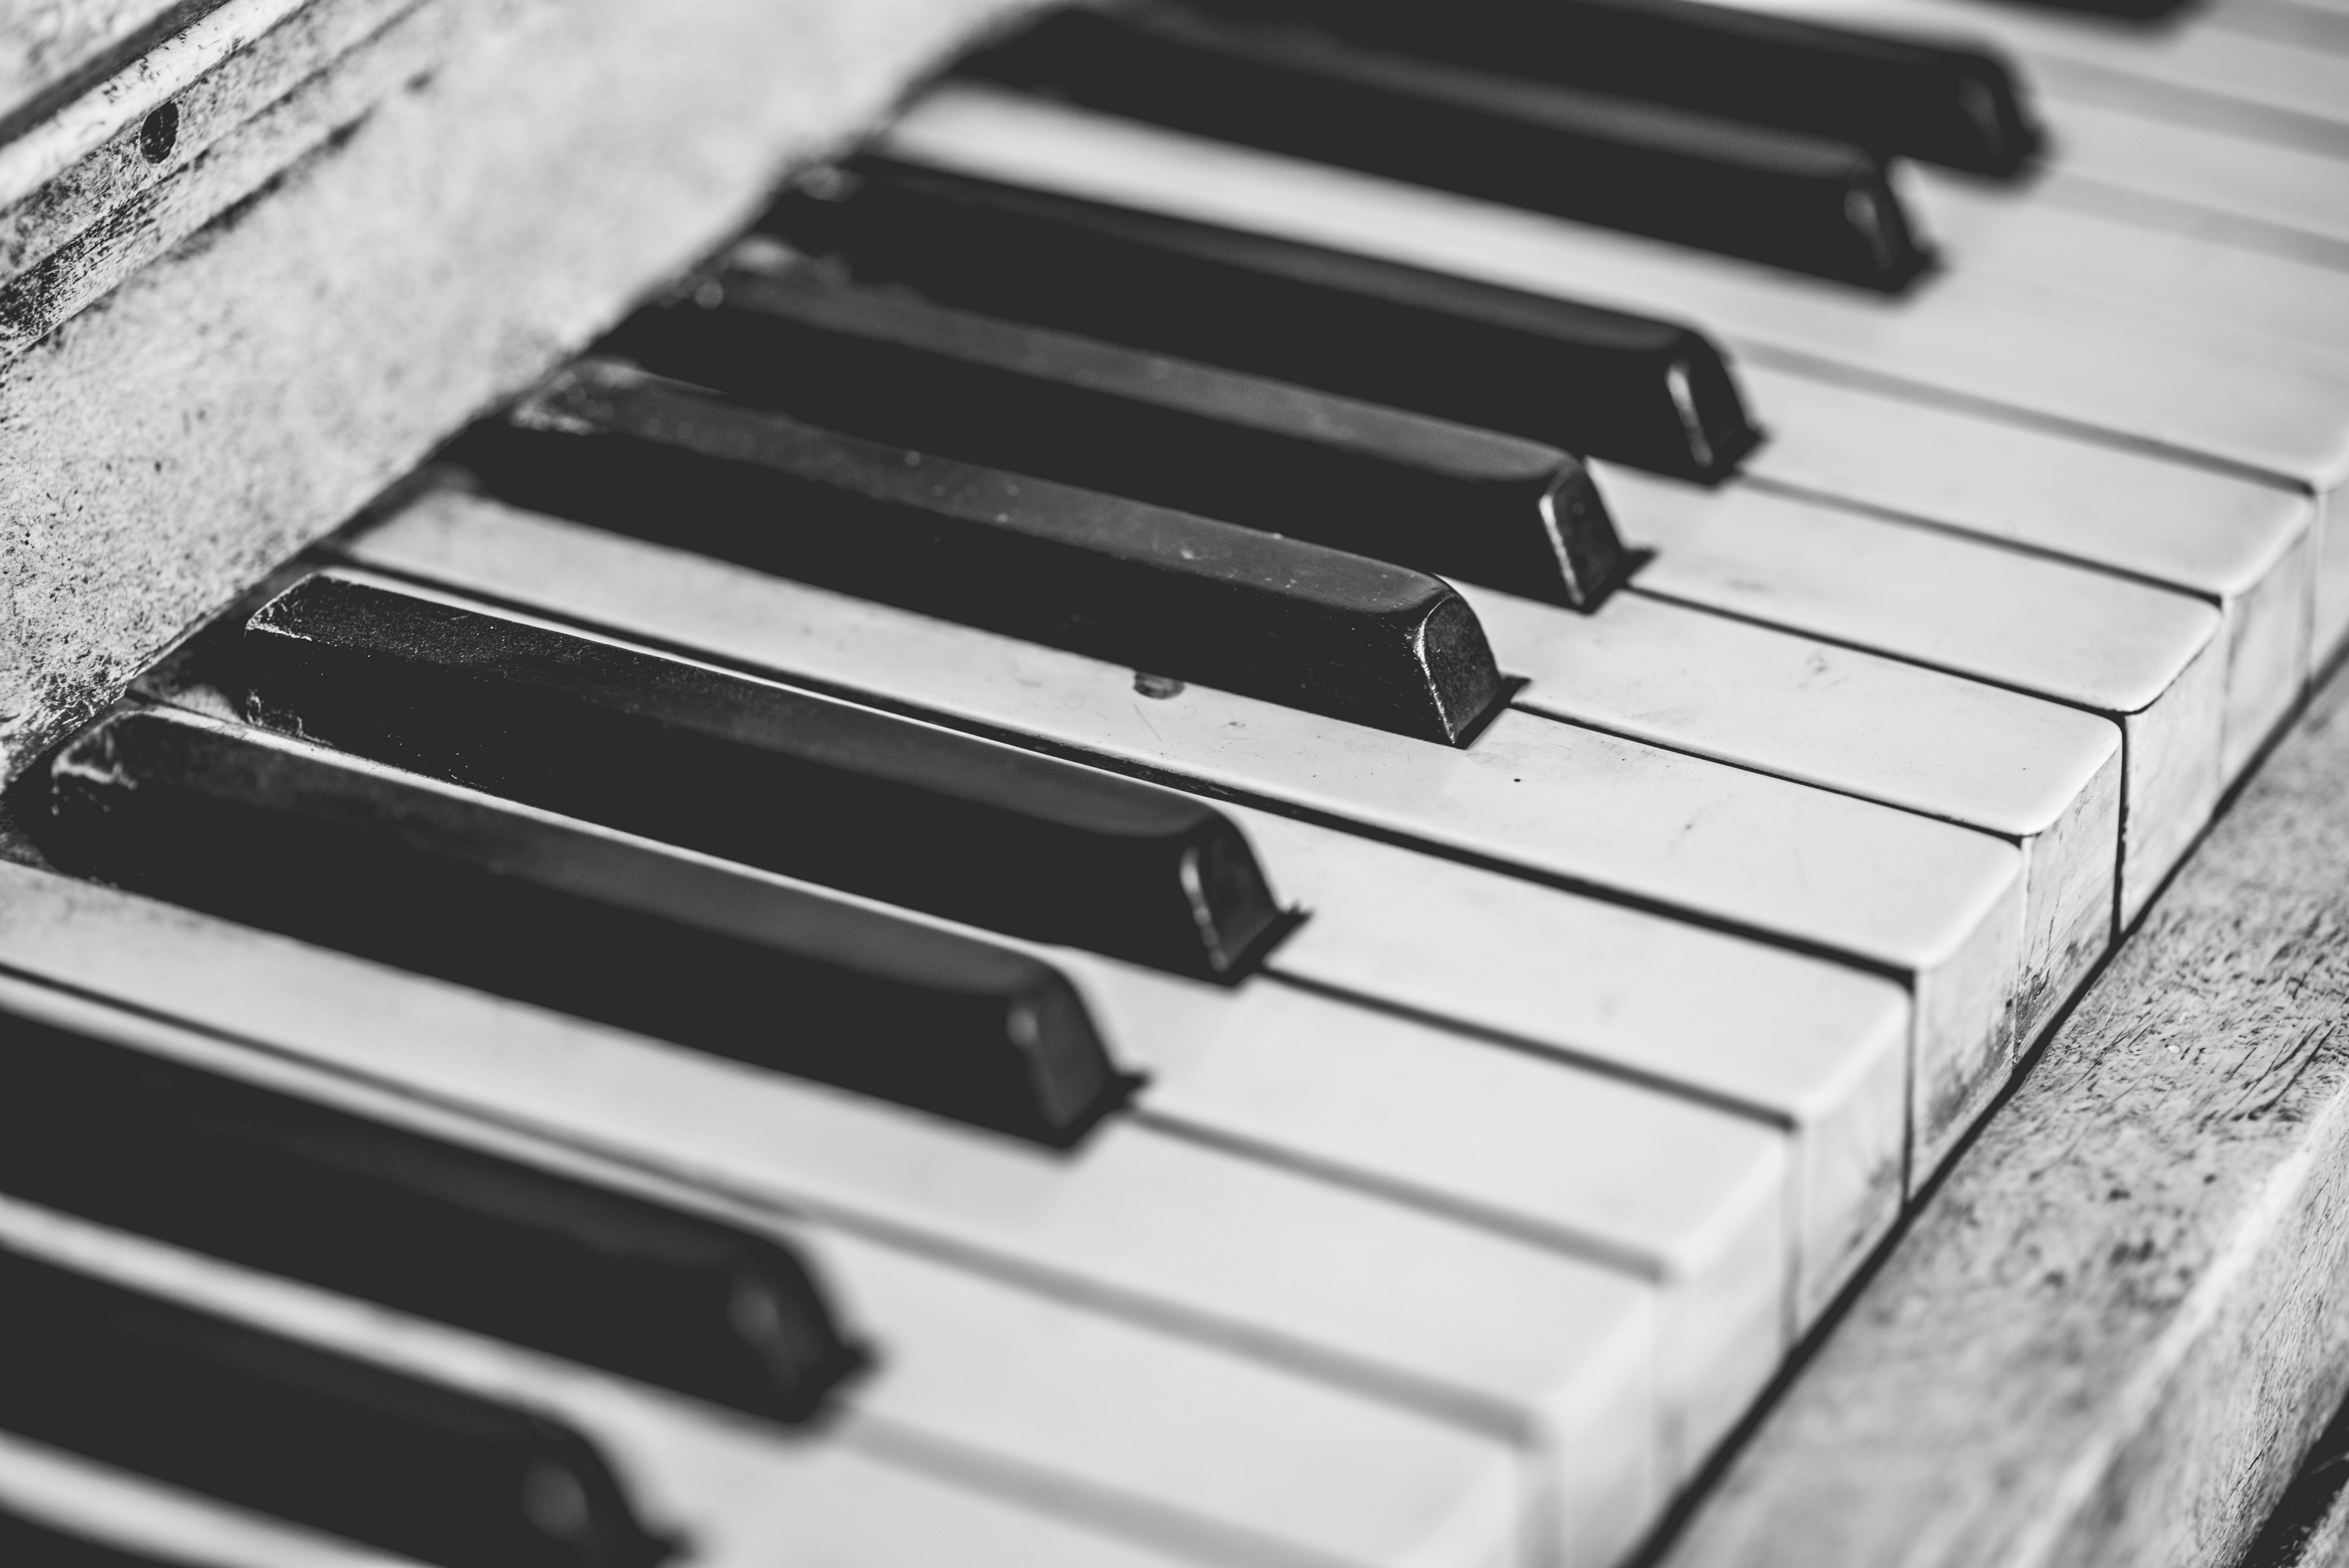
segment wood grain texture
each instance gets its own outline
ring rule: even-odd
[[[86,305],[0,372],[0,772],[8,772],[116,691],[157,649],[295,546],[335,525],[469,417],[525,386],[740,225],[787,170],[862,131],[916,75],[1019,0],[445,0],[415,7],[336,62],[372,73],[357,93],[327,69],[140,195],[163,228],[102,222],[103,239],[145,263],[119,285],[109,274]],[[180,240],[169,226],[192,214],[203,225]]]
[[[1948,1568],[2227,1564],[2249,1543],[2349,1384],[2349,680],[2324,687],[1937,1191],[1678,1532],[1652,1554],[1668,1567]]]

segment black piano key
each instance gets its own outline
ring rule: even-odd
[[[804,1421],[860,1360],[802,1261],[771,1239],[25,1016],[0,1012],[0,1191],[41,1204],[786,1422]]]
[[[0,1563],[15,1568],[190,1568],[197,1560],[181,1556],[161,1557],[95,1540],[88,1535],[34,1519],[5,1501],[0,1501]]]
[[[1232,15],[1318,29],[1374,47],[1519,77],[1563,84],[1826,137],[1888,155],[1897,154],[1988,176],[2009,176],[2025,167],[2043,141],[2016,70],[2002,56],[1985,47],[1865,30],[1693,0],[1195,0],[1206,8]]]
[[[849,433],[1153,502],[1581,609],[1596,608],[1631,564],[1588,473],[1567,453],[1523,439],[1216,367],[983,316],[901,295],[829,282],[804,261],[760,271],[730,269],[679,302],[638,315],[616,340],[638,363]]]
[[[1113,10],[1061,9],[960,65],[962,74],[1183,130],[1685,244],[1884,292],[1899,292],[1924,271],[1930,260],[1874,152],[1847,143],[1676,107],[1383,50],[1325,33],[1219,15],[1171,0],[1139,0]]]
[[[835,701],[331,573],[298,583],[247,619],[239,651],[255,718],[319,741],[502,796],[998,931],[1109,953],[1169,971],[1229,982],[1244,976],[1288,925],[1240,830],[1208,803],[1160,788]]]
[[[68,1270],[16,1252],[0,1251],[0,1429],[225,1502],[444,1568],[633,1568],[663,1561],[671,1549],[637,1522],[611,1469],[589,1440],[549,1418]]]
[[[775,1070],[813,1078],[1057,1147],[1070,1145],[1132,1088],[1111,1066],[1080,999],[1058,971],[1021,954],[464,793],[280,738],[168,709],[116,714],[66,746],[50,763],[47,847],[61,865],[222,916]]]
[[[454,454],[504,500],[726,558],[764,571],[1092,655],[1165,678],[1193,681],[1430,741],[1464,745],[1506,696],[1474,612],[1440,580],[1344,552],[1120,498],[849,437],[615,364],[591,361],[571,367],[505,420],[478,426]]]
[[[835,254],[861,282],[908,286],[941,303],[1266,376],[1522,437],[1663,474],[1712,483],[1727,478],[1758,440],[1722,353],[1700,334],[1678,325],[1350,253],[878,159],[866,159],[806,184],[771,212],[768,225],[800,250]]]

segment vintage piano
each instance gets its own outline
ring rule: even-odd
[[[2326,1563],[2347,1559],[2349,998],[2349,533],[2326,511],[2349,471],[2349,7],[2340,0],[19,0],[0,26],[0,1560],[82,1565],[1187,1564],[1397,1568]]]

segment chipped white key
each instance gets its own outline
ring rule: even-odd
[[[2016,1039],[2027,1043],[2102,956],[2113,936],[2123,768],[2120,729],[2099,717],[1909,664],[1696,609],[1632,589],[1617,594],[1589,615],[1462,583],[1505,671],[1532,678],[1516,703],[1571,720],[1958,822],[2015,841],[2025,859],[2024,979],[2016,995]],[[1643,575],[1666,573],[1670,560],[1651,566]],[[1626,525],[1636,541],[1639,510]],[[1800,559],[1780,568],[1801,573]]]
[[[1797,1331],[1808,1328],[1889,1227],[1902,1203],[1910,1006],[1903,991],[1887,978],[1275,814],[1226,804],[1258,850],[1280,892],[1312,913],[1268,959],[1268,971],[1294,982],[1483,1030],[1502,1040],[1688,1096],[1785,1130],[1789,1143]]]
[[[1130,673],[1092,660],[812,589],[707,559],[464,497],[434,495],[347,547],[357,561],[786,678],[802,680],[1130,770],[1139,770],[1569,885],[1585,885],[1861,961],[1901,978],[1914,990],[1920,1105],[1978,1105],[2004,1077],[2008,1008],[2020,975],[2023,891],[2019,851],[1986,836],[1887,808],[1584,730],[1519,711],[1505,712],[1465,750],[1430,747],[1196,686],[1159,699],[1138,693]]]
[[[2184,595],[1912,527],[1733,485],[1709,494],[1609,467],[1603,480],[1626,541],[1658,551],[1639,579],[1642,591],[1909,658],[1944,670],[2033,692],[2115,718],[2127,738],[2119,897],[2123,921],[2130,923],[2197,834],[2218,799],[2226,653],[2216,609]]]
[[[802,1256],[875,1360],[841,1396],[864,1420],[886,1422],[932,1445],[959,1445],[973,1480],[1018,1501],[1036,1490],[1023,1471],[1053,1477],[1065,1511],[1121,1518],[1137,1532],[1245,1560],[1267,1542],[1345,1563],[1529,1562],[1551,1544],[1525,1454],[1498,1440],[1236,1356],[837,1231],[777,1220],[773,1214],[293,1061],[22,981],[0,979],[0,1008],[266,1088],[778,1236]]]
[[[985,1271],[1093,1309],[1269,1361],[1293,1372],[1507,1441],[1538,1459],[1561,1530],[1602,1562],[1643,1530],[1661,1494],[1663,1436],[1653,1390],[1657,1291],[1629,1275],[1230,1153],[1130,1118],[1111,1118],[1075,1151],[1057,1152],[384,968],[168,906],[14,866],[0,866],[0,961],[19,973],[144,1008],[769,1211],[794,1213]]]
[[[2102,438],[2179,453],[2320,493],[2349,478],[2349,372],[2236,363],[2229,350],[2146,336],[2140,315],[2125,311],[2106,316],[2074,294],[1995,276],[1943,275],[1895,300],[1524,211],[977,88],[955,86],[926,96],[884,139],[893,155],[986,177],[1330,245],[1535,291],[1700,321],[1749,358],[1929,398],[1985,404]]]
[[[1753,483],[1824,500],[1857,496],[1889,514],[2115,571],[2197,596],[2217,606],[2225,622],[2227,674],[2220,770],[2230,780],[2291,709],[2312,669],[2319,542],[2314,503],[2305,495],[1961,410],[1897,402],[1861,389],[1752,366],[1743,373],[1751,400],[1765,416],[1772,437],[1748,463]]]

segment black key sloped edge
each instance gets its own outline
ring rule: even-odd
[[[1244,834],[1222,811],[1193,797],[913,720],[642,650],[337,567],[296,583],[245,619],[236,657],[254,721],[477,789],[1007,934],[1092,949],[1195,977],[1237,984],[1295,923],[1279,907]]]
[[[140,892],[401,967],[1059,1148],[1071,1147],[1135,1084],[1113,1068],[1077,993],[1054,967],[1011,950],[419,778],[269,733],[163,708],[115,713],[67,744],[50,761],[44,846],[59,865]]]
[[[807,1421],[866,1357],[843,1332],[814,1278],[792,1248],[748,1231],[163,1057],[78,1028],[0,1008],[0,1191],[108,1224],[547,1352],[784,1423]]]
[[[673,1550],[638,1522],[611,1467],[587,1438],[547,1417],[67,1269],[17,1251],[0,1251],[0,1429],[150,1478],[443,1568],[650,1568]]]
[[[452,451],[499,499],[833,589],[1124,665],[1441,744],[1464,745],[1506,701],[1506,687],[1472,609],[1439,579],[1340,551],[1074,487],[856,438],[606,360],[574,365],[503,419],[478,425]]]
[[[1693,0],[1462,0],[1438,6],[1417,0],[1193,0],[1204,8],[1260,23],[1283,23],[1428,59],[1675,105],[1711,114],[1829,137],[1861,147],[1994,178],[2026,169],[2044,141],[2016,67],[1990,46],[1883,32]]]
[[[858,282],[909,287],[940,303],[1268,377],[1513,435],[1708,485],[1727,480],[1759,439],[1722,350],[1702,335],[1683,325],[1343,251],[1008,184],[876,156],[807,177],[761,222],[797,250],[834,258]]]
[[[1584,465],[1551,446],[1314,389],[843,283],[771,240],[739,246],[733,263],[680,299],[641,313],[620,328],[612,346],[647,367],[851,434],[1171,507],[1586,611],[1596,610],[1634,565]]]
[[[1928,271],[1932,259],[1875,151],[1818,134],[1732,119],[1703,110],[1401,53],[1335,35],[1222,15],[1170,0],[1132,0],[1115,9],[1050,10],[1017,36],[963,62],[959,74],[1182,131],[1687,245],[1884,293],[1899,293]]]

